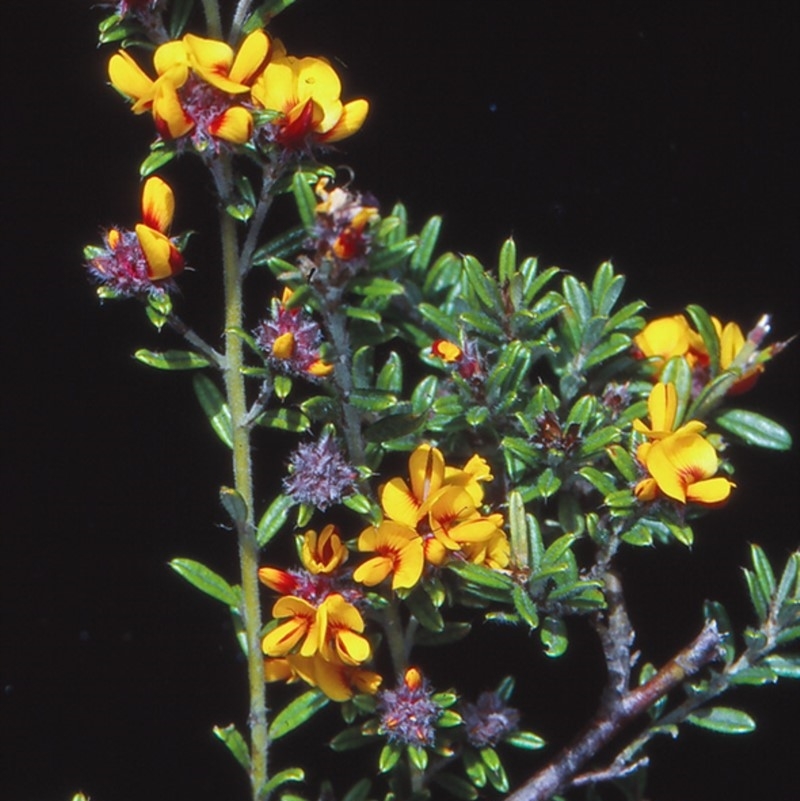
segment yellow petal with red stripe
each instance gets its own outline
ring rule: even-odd
[[[142,70],[134,59],[125,50],[120,50],[110,58],[108,66],[108,73],[112,86],[122,94],[135,101],[132,110],[138,115],[146,110],[152,105],[155,82]]]
[[[175,203],[172,189],[164,180],[157,176],[151,176],[145,182],[142,194],[142,223],[162,233],[168,233],[174,214]]]
[[[178,274],[183,269],[183,257],[166,235],[145,225],[140,223],[135,229],[141,248],[148,266],[148,276],[153,280],[162,280]]]

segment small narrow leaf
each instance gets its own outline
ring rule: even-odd
[[[269,735],[272,740],[277,740],[300,726],[328,704],[329,699],[321,690],[313,689],[306,692],[291,702],[275,716],[269,728]]]
[[[687,722],[698,727],[721,733],[732,734],[748,733],[756,729],[756,723],[747,713],[733,708],[720,706],[707,709],[700,709],[690,714],[687,718]]]
[[[234,524],[238,527],[242,526],[246,523],[248,515],[247,505],[239,492],[232,488],[223,486],[220,490],[220,500],[223,507],[229,515]]]
[[[410,260],[409,265],[411,272],[416,273],[422,273],[428,268],[439,234],[442,222],[442,218],[438,216],[433,216],[427,221],[419,235],[417,246]]]
[[[226,580],[212,570],[201,563],[187,558],[174,558],[169,563],[170,567],[174,570],[191,584],[208,595],[231,607],[238,606],[239,598],[237,593]]]
[[[190,370],[199,369],[209,366],[209,361],[203,357],[190,351],[172,350],[161,352],[156,352],[145,349],[139,349],[134,354],[134,358],[150,367],[163,370]]]
[[[714,419],[719,426],[749,444],[774,450],[789,450],[792,445],[792,437],[786,429],[774,421],[757,413],[738,409],[729,409],[717,415]]]
[[[317,201],[313,191],[310,186],[306,174],[299,171],[294,174],[292,181],[292,192],[294,196],[301,221],[306,229],[311,229],[315,221]]]
[[[290,782],[301,782],[305,780],[305,774],[302,768],[296,767],[292,767],[283,770],[272,776],[263,788],[263,795],[265,798],[281,785]]]
[[[213,429],[219,437],[229,448],[233,448],[233,425],[230,410],[220,391],[211,379],[203,374],[196,374],[193,379],[193,386],[197,397],[203,410],[206,414]]]
[[[264,513],[259,521],[256,533],[256,539],[259,546],[264,547],[278,532],[283,526],[287,519],[289,510],[296,504],[289,496],[280,494],[273,501]]]
[[[230,724],[224,727],[214,726],[212,730],[215,736],[223,742],[230,752],[245,771],[249,772],[251,767],[249,750],[243,737],[234,724]]]

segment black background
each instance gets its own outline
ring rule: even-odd
[[[134,303],[98,305],[82,272],[80,251],[105,225],[134,223],[138,213],[137,165],[153,132],[148,117],[134,118],[104,81],[109,50],[94,49],[94,27],[101,14],[86,3],[58,3],[6,25],[4,135],[5,229],[3,476],[2,796],[21,801],[60,801],[81,788],[97,801],[140,799],[233,799],[247,797],[239,769],[209,733],[213,724],[245,719],[244,674],[223,608],[184,585],[165,565],[175,555],[194,557],[235,578],[235,546],[216,501],[218,486],[229,481],[224,450],[207,429],[185,377],[150,372],[128,357],[139,346],[163,346]],[[272,26],[296,54],[325,54],[337,60],[348,97],[369,96],[373,107],[362,133],[342,144],[341,160],[354,167],[358,187],[373,191],[386,211],[401,197],[416,228],[432,213],[445,214],[443,245],[492,261],[503,239],[513,233],[520,251],[588,277],[608,257],[629,278],[627,298],[645,297],[657,316],[695,302],[748,328],[762,312],[773,312],[776,339],[798,332],[798,203],[796,14],[786,5],[766,16],[755,2],[644,6],[638,3],[464,2],[301,0]],[[740,569],[754,540],[778,563],[797,545],[797,454],[735,452],[738,487],[731,502],[699,523],[693,551],[672,547],[626,554],[621,565],[643,656],[659,665],[699,631],[703,598],[723,600],[741,626],[750,619]],[[798,687],[785,684],[725,697],[758,718],[758,732],[733,739],[696,730],[656,747],[649,796],[654,801],[793,797],[799,708]],[[603,675],[596,648],[578,624],[569,653],[560,664],[544,659],[535,641],[508,630],[484,630],[474,646],[425,663],[440,685],[455,679],[474,692],[494,685],[508,669],[517,672],[525,724],[558,746],[592,714]],[[219,328],[219,284],[210,236],[193,239],[179,307],[210,336]],[[774,415],[798,436],[796,345],[775,362],[742,405]],[[175,230],[208,231],[211,190],[191,158],[167,169],[179,199]],[[278,766],[300,761],[314,770],[326,754],[302,734],[276,747]],[[259,501],[265,501],[275,480],[278,444],[260,442]]]

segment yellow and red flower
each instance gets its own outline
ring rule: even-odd
[[[409,483],[399,477],[392,479],[381,488],[380,497],[384,518],[382,522],[363,531],[358,540],[359,551],[376,554],[356,569],[353,579],[373,587],[391,575],[393,589],[410,589],[422,578],[425,563],[439,567],[455,556],[497,568],[506,568],[510,554],[501,514],[484,514],[478,509],[484,501],[482,483],[492,478],[489,466],[481,456],[473,456],[463,469],[446,465],[441,451],[425,443],[416,448],[409,458]]]
[[[719,458],[712,444],[700,434],[707,427],[700,421],[692,420],[675,429],[677,397],[674,385],[661,383],[655,385],[648,399],[650,428],[639,420],[634,421],[634,428],[649,439],[638,446],[636,456],[649,475],[635,485],[634,493],[640,501],[651,501],[663,495],[681,503],[695,503],[703,505],[716,505],[726,500],[735,484],[724,477],[716,476],[719,468]]]
[[[267,682],[280,681],[291,683],[300,680],[323,691],[332,701],[343,702],[349,700],[356,692],[366,694],[376,694],[382,682],[382,678],[379,674],[357,666],[325,660],[318,654],[309,657],[296,654],[291,654],[285,657],[265,659],[265,678]]]
[[[250,139],[254,126],[252,112],[236,99],[246,95],[269,59],[270,41],[265,32],[258,29],[246,37],[236,54],[225,42],[187,34],[183,39],[166,42],[155,50],[153,61],[157,78],[151,79],[125,50],[120,50],[110,59],[108,70],[111,83],[119,92],[133,101],[132,111],[137,114],[151,111],[158,134],[166,139],[177,139],[191,134],[193,144],[201,151],[218,139],[233,144],[243,144]]]
[[[280,301],[274,299],[271,319],[263,320],[255,332],[257,344],[264,351],[267,361],[278,371],[313,379],[326,377],[333,372],[335,366],[321,359],[319,348],[322,341],[322,334],[318,324],[302,311],[299,307],[286,308],[292,293],[287,286]]]
[[[92,277],[100,284],[104,294],[126,297],[163,294],[165,281],[178,274],[184,267],[183,256],[168,234],[174,214],[174,195],[169,185],[161,177],[151,176],[143,185],[141,206],[142,222],[136,225],[134,231],[118,228],[109,229],[105,237],[105,248],[91,248],[91,256],[87,261],[87,267]]]
[[[359,99],[343,104],[341,100],[341,82],[336,72],[326,59],[312,57],[298,58],[287,54],[281,42],[275,41],[271,61],[253,83],[251,95],[254,101],[264,109],[279,112],[280,116],[273,124],[273,139],[287,148],[304,149],[314,144],[337,142],[355,133],[362,127],[370,106],[366,99]]]

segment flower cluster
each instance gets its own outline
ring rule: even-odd
[[[493,478],[485,459],[476,455],[461,469],[446,465],[442,453],[426,443],[416,448],[409,458],[409,484],[402,478],[394,478],[382,487],[380,497],[384,518],[382,522],[363,531],[358,540],[358,551],[376,554],[356,568],[353,579],[369,586],[375,586],[391,575],[392,589],[407,589],[415,586],[422,576],[426,562],[441,567],[449,558],[459,558],[492,568],[504,568],[509,564],[510,544],[502,527],[504,518],[499,514],[483,515],[479,509],[483,502],[482,483]]]
[[[434,745],[435,736],[435,724],[442,712],[442,707],[432,698],[433,694],[428,681],[422,675],[418,668],[407,668],[402,680],[395,689],[380,691],[378,698],[378,710],[380,714],[380,723],[379,732],[386,735],[389,742],[422,747]]]
[[[378,218],[377,204],[373,199],[365,200],[360,193],[350,191],[346,188],[338,187],[328,190],[328,178],[322,178],[317,184],[315,191],[319,200],[315,211],[316,216],[312,239],[316,246],[318,257],[343,261],[351,261],[362,258],[367,254],[371,239],[368,230],[368,225]]]
[[[110,60],[108,70],[111,83],[121,93],[133,101],[132,111],[137,114],[151,111],[158,134],[165,139],[176,139],[189,135],[196,150],[203,151],[210,146],[216,151],[219,139],[232,144],[243,144],[250,139],[254,125],[251,104],[248,99],[252,84],[265,67],[270,51],[270,39],[260,29],[246,36],[236,54],[225,42],[186,34],[182,39],[166,42],[155,50],[153,61],[157,77],[152,80],[125,50],[118,51]]]
[[[334,369],[333,365],[324,361],[320,356],[319,347],[322,341],[322,335],[318,324],[308,317],[299,307],[287,308],[293,293],[287,286],[284,290],[281,300],[273,302],[272,318],[261,322],[255,333],[257,344],[265,354],[270,365],[279,371],[308,378],[319,378],[329,375]]]
[[[265,675],[267,681],[295,681],[299,679],[319,688],[333,700],[342,701],[351,698],[354,692],[375,693],[382,681],[379,675],[360,666],[372,656],[371,646],[364,634],[365,624],[356,602],[361,598],[357,590],[340,586],[335,574],[347,558],[347,551],[335,526],[329,525],[318,535],[313,530],[305,533],[301,549],[301,559],[305,570],[289,571],[268,567],[259,569],[259,579],[270,588],[283,594],[272,607],[272,614],[277,622],[265,635],[262,641],[262,650],[266,656]]]
[[[657,368],[655,380],[659,377],[664,366],[671,358],[680,357],[685,359],[693,373],[693,394],[697,395],[713,376],[710,374],[711,360],[708,348],[701,335],[691,327],[683,314],[653,319],[634,339],[637,355],[653,360]],[[764,368],[763,362],[773,354],[765,354],[763,359],[750,359],[768,331],[768,322],[764,319],[746,338],[737,323],[731,322],[724,325],[713,315],[710,319],[713,326],[719,356],[718,373],[734,369],[738,375],[728,394],[738,394],[751,388]]]
[[[100,284],[99,293],[104,296],[123,297],[159,296],[164,294],[166,281],[183,270],[184,263],[183,258],[175,243],[168,235],[174,212],[174,195],[169,185],[160,178],[153,176],[145,182],[142,193],[142,222],[136,225],[134,231],[114,227],[106,232],[104,247],[91,247],[86,250],[87,260],[86,265],[91,277]]]
[[[476,703],[463,702],[461,709],[468,742],[476,748],[482,748],[495,745],[502,739],[517,730],[521,715],[517,709],[507,706],[498,692],[487,691],[480,694]]]
[[[279,112],[278,116],[264,127],[266,139],[291,150],[308,151],[312,145],[336,142],[357,132],[363,124],[369,109],[368,100],[359,99],[343,104],[341,100],[341,82],[336,72],[326,59],[312,57],[298,58],[287,54],[281,42],[275,41],[269,63],[253,83],[252,99],[260,108]]]
[[[344,495],[352,491],[358,474],[354,468],[347,462],[333,437],[326,433],[316,442],[300,444],[289,458],[290,473],[283,481],[284,490],[295,502],[311,505],[322,511],[335,504],[339,503]]]
[[[735,484],[724,477],[716,476],[719,466],[719,458],[712,444],[700,434],[707,427],[700,421],[692,420],[675,429],[677,409],[677,394],[673,384],[657,383],[648,397],[650,428],[638,419],[634,421],[634,429],[647,438],[638,446],[636,456],[649,475],[636,485],[634,492],[640,501],[653,501],[661,494],[681,503],[696,503],[702,505],[715,505],[726,500]]]
[[[156,77],[152,79],[126,50],[119,50],[109,61],[108,72],[111,83],[119,92],[133,102],[132,109],[135,114],[151,112],[158,134],[164,139],[184,141],[187,136],[196,150],[217,152],[221,142],[240,146],[251,140],[255,126],[255,112],[264,109],[268,120],[263,127],[265,144],[276,143],[287,150],[308,152],[315,145],[338,141],[356,132],[363,124],[370,104],[362,98],[343,105],[340,98],[341,84],[335,71],[326,60],[319,58],[297,58],[287,55],[281,42],[272,43],[264,30],[255,30],[244,39],[236,52],[225,42],[189,34],[162,44],[154,51],[153,62]]]

